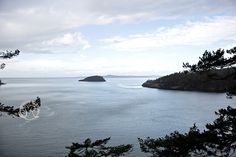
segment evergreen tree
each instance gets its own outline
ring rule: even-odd
[[[191,65],[188,63],[183,63],[183,68],[189,69],[189,71],[194,72],[199,72],[206,71],[214,69],[218,69],[227,68],[234,66],[236,63],[236,47],[233,48],[228,50],[220,49],[211,52],[206,50],[203,54],[202,57],[199,57],[199,60],[197,64],[193,64]],[[225,58],[224,56],[226,52],[231,57]]]
[[[226,109],[222,109],[214,113],[219,117],[212,123],[206,125],[206,130],[201,132],[195,125],[191,128],[190,128],[189,132],[182,134],[176,131],[166,136],[161,138],[153,139],[149,137],[145,139],[139,138],[140,147],[142,151],[146,153],[150,153],[152,157],[187,157],[196,156],[205,157],[210,156],[221,157],[225,157],[236,156],[235,152],[236,148],[236,108],[228,107]]]
[[[88,138],[82,143],[72,143],[72,145],[68,147],[65,148],[70,149],[70,151],[68,155],[68,157],[117,157],[122,156],[126,153],[131,151],[132,149],[132,145],[128,144],[126,145],[112,146],[114,147],[108,146],[106,146],[106,145],[110,139],[111,138],[108,138],[97,140],[94,142],[93,142]]]
[[[0,59],[10,59],[20,54],[20,52],[18,49],[13,52],[12,51],[0,52]],[[3,70],[5,68],[6,64],[4,63],[0,63],[0,69]],[[3,84],[5,83],[2,83],[1,79],[0,81],[0,85]]]
[[[14,108],[14,106],[6,106],[0,102],[0,112],[4,112],[9,114],[10,115],[16,116],[19,117],[20,112],[25,112],[23,113],[31,111],[41,106],[41,101],[39,97],[37,97],[36,100],[32,101],[29,102],[25,104],[23,109],[20,110],[20,108]],[[20,51],[18,49],[13,52],[12,51],[0,52],[0,59],[10,59],[14,57],[19,55],[20,53]],[[0,65],[0,69],[4,69],[6,65],[5,63],[1,63]],[[4,84],[0,79],[0,85]]]

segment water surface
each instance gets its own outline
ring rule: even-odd
[[[26,101],[34,99],[38,96],[41,98],[42,104],[39,116],[36,120],[29,121],[19,118],[13,118],[4,114],[0,118],[0,157],[7,157],[17,156],[28,157],[41,157],[64,156],[69,152],[64,148],[73,142],[77,142],[85,139],[89,137],[92,139],[111,137],[110,145],[127,144],[134,144],[134,150],[128,156],[148,156],[140,152],[137,137],[159,137],[177,130],[181,132],[187,131],[194,123],[202,129],[205,123],[210,122],[215,118],[214,112],[220,108],[230,105],[236,108],[236,99],[226,99],[224,94],[216,93],[188,92],[142,88],[141,84],[149,78],[106,78],[107,82],[98,83],[90,82],[78,82],[78,78],[60,78],[22,79],[12,78],[3,80],[9,84],[0,87],[0,102],[9,105],[18,106]]]

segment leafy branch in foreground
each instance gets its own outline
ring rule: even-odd
[[[130,152],[132,149],[132,145],[128,144],[126,145],[112,146],[114,147],[109,146],[105,146],[108,142],[110,139],[110,137],[108,138],[97,140],[94,142],[92,142],[89,138],[84,141],[83,143],[72,143],[72,145],[68,147],[65,148],[70,149],[70,151],[68,155],[68,157],[116,157],[124,155],[126,153]]]
[[[14,106],[6,106],[0,102],[0,112],[4,113],[8,113],[6,114],[18,117],[23,114],[27,114],[28,112],[33,111],[41,106],[41,101],[39,97],[37,97],[36,100],[28,102],[29,103],[24,104],[24,105],[17,108],[14,108]],[[14,52],[10,51],[2,52],[0,52],[0,59],[10,59],[14,57],[19,55],[20,54],[20,50],[16,49]],[[0,65],[0,69],[4,69],[6,64],[5,63],[1,63]],[[0,85],[4,84],[6,83],[2,83],[1,79],[0,81]]]
[[[0,102],[0,112],[4,112],[8,114],[9,115],[15,116],[18,117],[21,115],[19,114],[24,114],[24,113],[32,111],[40,107],[41,105],[41,101],[39,97],[37,97],[36,100],[32,101],[29,102],[23,105],[22,107],[14,108],[14,106],[6,106]]]
[[[194,72],[199,72],[206,71],[214,69],[218,69],[227,68],[231,67],[236,64],[236,47],[233,48],[228,50],[220,49],[211,52],[206,50],[203,54],[202,57],[199,57],[199,60],[197,64],[193,64],[191,65],[188,63],[183,63],[183,68],[189,69],[189,71]],[[231,57],[226,58],[225,59],[224,54],[226,53]]]
[[[225,109],[221,109],[214,113],[219,117],[211,124],[206,124],[206,130],[201,132],[195,125],[190,128],[189,132],[182,134],[176,131],[166,136],[161,138],[153,139],[149,137],[145,139],[138,138],[142,152],[149,153],[154,157],[177,157],[200,156],[206,156],[204,157],[210,156],[229,157],[235,155],[236,145],[236,109],[229,106]]]
[[[11,58],[20,54],[20,52],[18,49],[13,52],[12,51],[0,52],[0,59],[11,59]],[[4,63],[0,63],[0,69],[3,70],[5,68],[6,64]],[[0,79],[0,85],[6,84],[4,83],[3,83]]]
[[[0,58],[5,59],[10,59],[14,57],[19,55],[20,53],[20,52],[18,49],[13,52],[12,51],[0,52]],[[6,65],[7,64],[3,63],[0,65],[0,69],[4,69]]]

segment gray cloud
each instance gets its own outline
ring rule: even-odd
[[[130,22],[146,20],[153,20],[173,18],[185,18],[189,16],[205,16],[213,14],[235,14],[236,6],[236,2],[233,0],[223,0],[225,1],[215,0],[180,0],[176,2],[172,0],[165,0],[161,1],[153,0],[129,0],[131,1],[123,0],[72,0],[68,1],[60,0],[10,0],[0,0],[0,32],[1,36],[0,41],[0,49],[16,48],[26,44],[40,42],[54,38],[59,34],[69,31],[74,28],[78,28],[83,25],[90,24],[108,24],[116,21],[121,22]]]

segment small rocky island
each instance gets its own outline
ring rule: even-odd
[[[101,76],[96,75],[94,76],[90,76],[85,78],[81,80],[78,81],[92,82],[105,82],[106,80]]]
[[[159,78],[155,80],[149,80],[142,84],[143,87],[155,88],[162,89],[179,90],[194,91],[215,92],[227,92],[229,91],[233,93],[236,93],[236,76],[235,69],[233,68],[225,68],[227,69],[209,70],[211,71],[199,72],[194,72],[196,73],[188,72],[189,73],[181,72],[172,74],[162,77]]]

